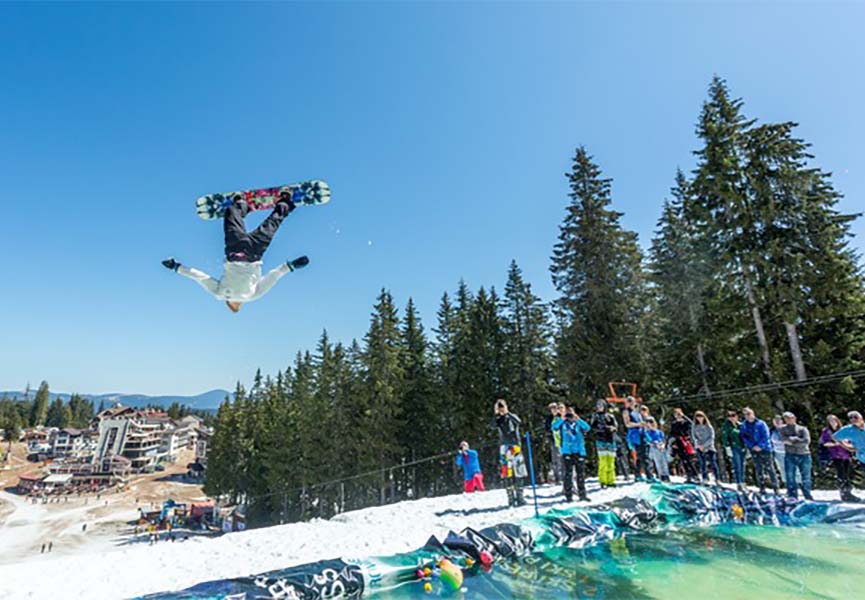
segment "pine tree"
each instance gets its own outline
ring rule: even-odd
[[[228,398],[220,405],[217,414],[217,419],[208,452],[208,460],[207,477],[204,488],[205,493],[210,496],[227,496],[230,503],[236,503],[244,494],[244,471],[246,459],[244,434],[240,411],[245,401],[245,390],[238,382],[233,401]]]
[[[446,291],[442,296],[437,314],[437,327],[433,330],[435,334],[432,359],[434,395],[445,408],[445,413],[440,416],[442,427],[447,431],[453,431],[455,426],[452,410],[455,402],[455,392],[458,373],[456,362],[456,340],[459,329],[455,307],[451,304],[449,296]]]
[[[32,404],[29,420],[32,427],[40,426],[45,424],[47,418],[50,394],[48,383],[43,381],[40,385]]]
[[[610,180],[601,177],[601,171],[583,147],[577,149],[569,179],[571,200],[554,249],[551,270],[554,284],[560,295],[556,305],[560,329],[557,341],[558,372],[572,399],[583,402],[604,392],[608,381],[642,379],[641,360],[638,346],[645,292],[642,276],[641,257],[635,234],[623,229],[619,222],[621,214],[610,209]]]
[[[857,357],[863,346],[863,311],[865,296],[856,257],[848,247],[849,224],[856,216],[840,214],[834,209],[840,196],[833,188],[829,174],[809,166],[808,144],[794,136],[795,122],[756,126],[748,132],[745,148],[749,202],[757,222],[757,236],[753,242],[754,270],[764,298],[770,327],[767,334],[776,353],[773,359],[780,376],[805,381],[809,370],[822,374],[857,368],[860,363]],[[818,346],[834,348],[831,361],[821,361],[813,350]],[[804,403],[811,411],[810,390],[787,395],[792,399]],[[812,321],[821,320],[821,324],[813,328]],[[833,317],[826,319],[826,308]],[[836,327],[844,322],[843,331]]]
[[[547,308],[532,291],[531,286],[523,279],[522,272],[515,260],[511,262],[502,305],[503,310],[501,319],[504,342],[503,381],[504,395],[510,399],[509,407],[529,425],[528,429],[536,427],[543,421],[546,405],[555,398],[551,386],[553,363],[551,343],[551,327]]]
[[[474,443],[492,439],[493,435],[489,427],[493,403],[504,394],[504,336],[498,311],[499,300],[494,288],[488,293],[482,286],[467,308],[467,316],[459,320],[461,325],[456,338],[456,357],[455,366],[458,372],[456,392],[457,396],[454,408],[455,430],[462,438]]]
[[[721,376],[723,388],[752,383],[752,355],[758,355],[766,383],[776,381],[764,314],[764,302],[756,268],[758,257],[758,215],[749,197],[745,145],[754,123],[742,114],[742,100],[732,98],[725,81],[716,76],[709,86],[709,98],[704,104],[696,132],[705,145],[695,153],[699,159],[692,186],[695,199],[692,218],[706,240],[711,240],[714,289],[710,292],[707,313],[714,339],[737,341],[717,353],[716,371]],[[754,338],[740,336],[748,327],[746,323],[749,317]]]
[[[368,444],[360,456],[364,465],[379,467],[395,463],[400,457],[399,434],[403,427],[402,394],[405,374],[400,336],[398,315],[391,294],[383,288],[374,307],[369,330],[365,338],[365,347],[361,359],[364,367],[366,408],[362,426]],[[383,502],[393,491],[393,481],[382,477],[380,481],[379,492]]]
[[[50,404],[46,416],[45,425],[49,427],[64,427],[67,425],[63,424],[64,416],[64,405],[62,400],[58,397]]]
[[[429,344],[414,303],[411,297],[405,309],[401,332],[401,338],[405,368],[401,404],[404,417],[399,438],[400,445],[405,451],[405,458],[412,461],[442,452],[443,442],[449,435],[447,419],[448,407],[440,396],[433,393],[433,384],[428,352]],[[404,483],[405,490],[411,490],[415,497],[436,493],[436,476],[425,465],[405,472],[411,479]]]
[[[693,198],[689,183],[682,171],[677,171],[675,185],[671,190],[672,200],[665,201],[651,250],[650,273],[655,302],[652,318],[658,330],[646,339],[652,340],[650,355],[652,360],[655,383],[654,389],[669,394],[691,394],[701,391],[707,395],[711,393],[709,358],[709,339],[706,334],[705,300],[712,283],[711,256],[708,242],[687,217],[693,213]]]
[[[77,428],[87,428],[94,416],[93,409],[93,402],[77,394],[73,393],[68,404],[71,413],[70,422],[70,426]]]

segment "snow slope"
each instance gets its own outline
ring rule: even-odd
[[[509,510],[504,490],[496,490],[472,495],[456,495],[405,502],[346,513],[329,520],[318,520],[228,534],[217,538],[194,538],[179,543],[161,542],[156,545],[139,544],[108,552],[85,552],[69,556],[37,555],[21,562],[0,566],[0,598],[32,599],[66,598],[111,599],[132,597],[155,592],[177,590],[205,581],[244,576],[327,558],[389,555],[413,550],[423,545],[430,535],[444,536],[448,530],[459,530],[469,525],[478,529],[499,523],[516,521],[533,516],[533,505]],[[599,490],[595,479],[587,485],[592,504],[607,502],[623,496],[637,496],[647,490],[647,484],[624,485],[611,490]],[[539,487],[539,503],[542,512],[563,502],[559,487]],[[837,492],[814,492],[817,500],[837,499]]]
[[[326,558],[388,555],[413,550],[423,545],[431,534],[444,536],[449,529],[459,530],[467,526],[480,528],[499,523],[516,521],[534,515],[532,505],[508,510],[505,491],[495,490],[471,495],[456,495],[406,502],[345,513],[330,520],[318,520],[233,533],[216,538],[195,538],[180,542],[161,542],[153,547],[144,543],[108,552],[83,552],[70,556],[35,555],[25,561],[0,566],[0,598],[32,599],[65,598],[114,599],[185,588],[204,581],[250,575]],[[593,504],[628,495],[638,494],[646,489],[645,484],[633,484],[602,492],[590,483],[588,489]],[[542,512],[563,501],[559,487],[540,487],[539,504]]]

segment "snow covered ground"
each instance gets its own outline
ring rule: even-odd
[[[132,597],[155,592],[177,590],[205,581],[244,576],[327,558],[389,555],[413,550],[423,545],[430,535],[444,536],[450,529],[459,530],[467,526],[479,528],[504,522],[512,522],[533,516],[532,504],[516,509],[508,509],[504,490],[495,490],[471,495],[456,495],[407,502],[346,513],[331,519],[258,529],[211,538],[195,538],[180,542],[162,542],[153,546],[141,544],[108,551],[102,546],[95,552],[82,548],[78,554],[62,556],[36,555],[24,561],[0,566],[0,598],[32,599],[64,598],[111,599]],[[611,490],[599,490],[595,480],[589,480],[588,489],[592,504],[607,502],[623,496],[637,496],[646,491],[647,484],[624,485]],[[539,487],[539,504],[542,512],[563,503],[559,487]],[[837,499],[837,492],[815,492],[816,499]]]

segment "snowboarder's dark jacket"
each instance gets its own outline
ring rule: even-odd
[[[520,438],[520,430],[521,422],[518,416],[511,413],[503,415],[497,415],[491,423],[491,427],[496,428],[499,434],[499,443],[503,445],[518,445],[521,443]]]
[[[597,442],[613,443],[615,440],[615,431],[618,429],[616,420],[614,416],[608,413],[603,413],[595,412],[592,416],[590,426]]]

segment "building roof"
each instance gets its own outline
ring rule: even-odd
[[[121,406],[116,406],[104,410],[95,417],[100,420],[104,419],[120,417],[121,416],[137,416],[141,412],[131,407]]]
[[[42,481],[45,483],[61,483],[59,484],[67,483],[73,478],[73,474],[51,474]]]
[[[58,433],[65,433],[70,436],[75,437],[82,435],[88,431],[84,429],[70,428],[64,428],[60,430],[59,429]]]
[[[44,474],[35,472],[30,472],[19,475],[19,480],[36,481],[41,481],[45,476]]]

